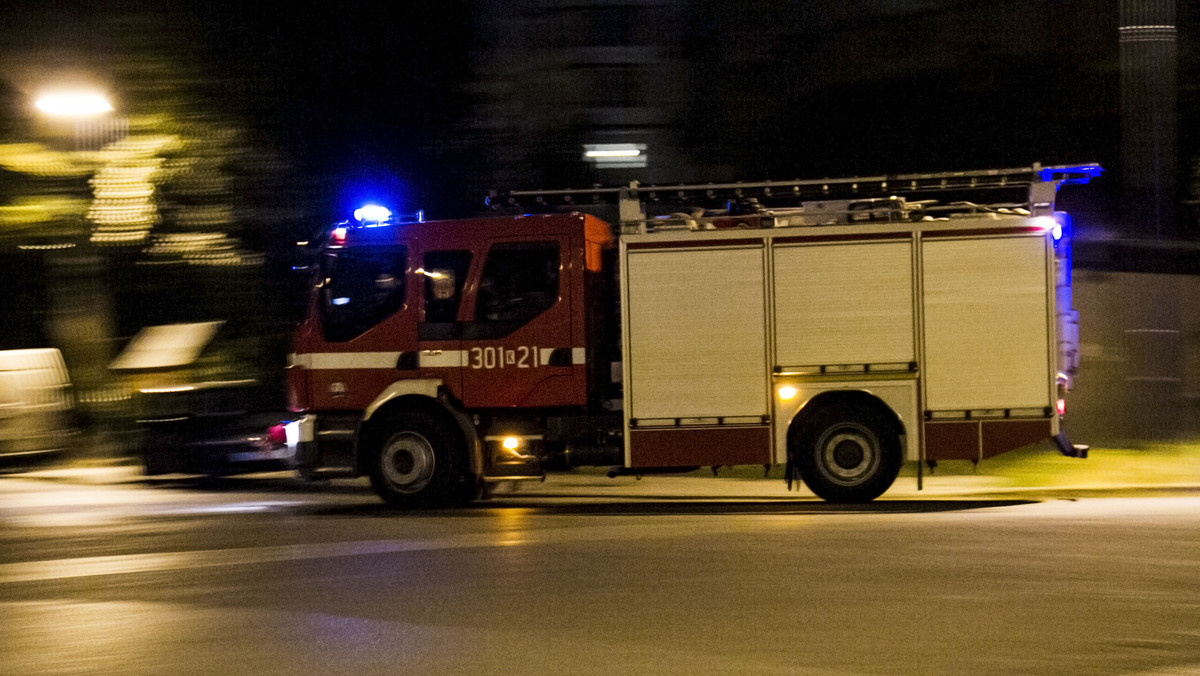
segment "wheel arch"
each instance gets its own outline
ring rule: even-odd
[[[876,417],[887,431],[895,434],[901,441],[902,453],[906,431],[900,416],[883,399],[865,390],[830,390],[818,394],[804,404],[797,412],[789,425],[787,435],[787,451],[790,456],[793,452],[798,439],[807,429],[811,422],[824,412],[832,408],[839,408],[862,411]]]
[[[363,474],[371,461],[370,452],[371,444],[361,442],[381,432],[383,422],[393,413],[416,411],[423,412],[441,421],[459,434],[468,455],[468,468],[477,477],[482,475],[482,453],[476,429],[470,418],[451,402],[449,397],[440,386],[440,381],[426,380],[422,381],[401,381],[390,386],[365,410],[359,433],[360,441],[356,450],[356,471]]]
[[[438,379],[411,379],[397,381],[385,388],[364,410],[363,421],[364,425],[369,421],[383,408],[392,404],[398,399],[414,396],[431,400],[437,400],[442,387],[442,381]]]
[[[788,428],[786,477],[789,485],[800,479],[819,497],[831,502],[869,502],[885,492],[894,483],[904,459],[905,429],[900,416],[881,398],[867,391],[846,389],[825,392],[811,398],[795,415]]]

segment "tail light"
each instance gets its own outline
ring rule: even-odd
[[[270,446],[284,446],[287,442],[287,438],[285,424],[281,423],[270,427],[267,434],[267,441]]]

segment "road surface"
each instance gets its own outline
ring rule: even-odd
[[[361,481],[314,485],[276,478],[230,479],[215,485],[168,480],[68,481],[11,476],[0,481],[0,674],[1200,674],[1200,492],[1065,497],[1026,491],[1013,495],[906,495],[865,506],[834,506],[760,482],[705,483],[670,477],[619,480],[612,494],[594,477],[525,486],[469,508],[425,513],[390,512]]]

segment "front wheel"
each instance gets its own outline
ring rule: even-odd
[[[820,412],[808,423],[792,445],[790,452],[804,482],[816,495],[828,501],[843,503],[868,502],[885,492],[897,477],[902,461],[899,435],[876,416],[862,411],[834,407]]]
[[[462,501],[466,462],[464,444],[448,425],[426,413],[414,411],[392,414],[383,420],[371,440],[370,480],[374,489],[388,504],[398,507],[415,507],[438,506]]]

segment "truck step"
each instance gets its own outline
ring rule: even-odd
[[[544,473],[539,475],[510,475],[484,476],[483,481],[490,483],[494,483],[512,481],[545,481],[546,477]]]

